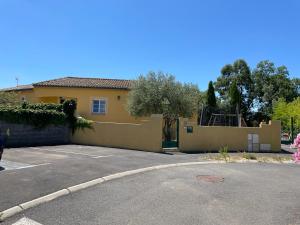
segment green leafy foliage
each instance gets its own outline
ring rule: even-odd
[[[75,110],[76,112],[77,105],[76,101],[73,99],[69,100],[65,100],[63,104],[62,105],[63,112],[68,116],[74,116]]]
[[[248,152],[243,152],[243,158],[244,158],[248,160],[257,160],[257,158],[255,154],[247,153]]]
[[[226,102],[230,101],[229,93],[232,83],[235,81],[241,96],[240,107],[241,111],[245,118],[247,118],[252,106],[254,97],[253,94],[254,87],[252,78],[251,77],[251,71],[248,65],[245,60],[239,59],[232,64],[228,64],[224,66],[221,70],[221,75],[217,79],[215,83],[215,87],[217,92],[218,92],[222,102]],[[228,103],[223,103],[224,105],[228,105]]]
[[[241,100],[241,95],[238,88],[236,81],[233,81],[233,82],[230,87],[229,93],[230,103],[232,107],[237,109],[237,113],[239,113],[239,109]]]
[[[86,118],[78,117],[74,127],[75,130],[93,129],[93,121],[85,119]]]
[[[293,80],[289,78],[289,73],[286,67],[282,66],[276,67],[275,64],[267,60],[258,63],[256,67],[253,71],[252,77],[255,84],[255,94],[256,106],[260,112],[264,112],[265,118],[270,118],[271,114],[272,114],[273,102],[279,100],[277,99],[282,98],[288,102],[292,102],[295,98],[299,96],[299,79],[293,79]]]
[[[21,106],[24,109],[41,110],[54,110],[58,112],[62,112],[63,111],[63,107],[62,104],[46,103],[39,103],[33,104],[25,102],[23,102]]]
[[[193,115],[198,113],[200,96],[200,92],[197,86],[190,84],[182,84],[176,81],[174,76],[160,72],[156,73],[154,72],[150,72],[145,76],[141,76],[137,79],[133,88],[130,92],[129,95],[127,108],[131,115],[136,117],[149,116],[152,114],[163,114],[165,123],[164,132],[167,141],[171,138],[170,129],[172,125],[178,117],[192,117]]]
[[[0,91],[0,106],[15,106],[20,104],[20,102],[16,93],[14,92]]]
[[[216,102],[215,90],[213,84],[213,83],[214,82],[210,81],[208,86],[207,97],[207,106],[211,107],[213,107],[211,108],[216,107],[217,103]]]
[[[165,118],[176,119],[180,116],[185,117],[192,117],[193,113],[197,112],[198,108],[199,94],[199,90],[197,86],[190,84],[181,84],[175,80],[174,76],[168,74],[151,72],[146,76],[140,76],[136,82],[132,90],[129,94],[128,103],[128,109],[131,115],[139,117],[142,116],[148,116],[152,114],[163,114]]]
[[[93,129],[92,125],[92,121],[85,119],[81,117],[76,118],[74,114],[76,110],[77,104],[75,100],[67,100],[62,104],[42,103],[32,104],[25,102],[20,105],[14,107],[6,105],[0,105],[0,120],[12,123],[22,124],[26,124],[31,125],[38,128],[42,128],[51,125],[64,125],[68,124],[73,132],[78,129],[82,130],[86,128]]]
[[[228,153],[228,147],[226,146],[224,146],[220,148],[219,151],[220,156],[226,161],[229,161],[230,159],[230,155]]]
[[[219,109],[223,112],[229,113],[233,111],[230,94],[230,88],[235,81],[240,94],[240,111],[249,126],[257,126],[262,120],[266,121],[270,119],[273,112],[273,104],[281,98],[283,98],[287,103],[292,102],[295,98],[300,97],[300,79],[296,78],[290,79],[287,67],[283,66],[276,67],[273,62],[266,60],[259,62],[254,70],[251,70],[244,60],[237,60],[232,64],[226,64],[221,70],[221,74],[215,83],[215,88],[218,93],[217,104]]]
[[[67,120],[73,133],[75,132],[77,119],[75,116],[75,112],[77,107],[77,104],[75,100],[73,99],[64,101],[62,106],[64,114],[65,112],[66,118]]]
[[[292,116],[295,120],[295,124],[294,125],[296,129],[300,131],[300,96],[293,101],[288,103],[284,98],[277,99],[279,100],[275,102],[274,101],[273,110],[272,119],[277,120],[281,120],[282,125],[282,129],[287,132],[291,131],[290,130],[291,124],[291,118]]]
[[[32,125],[38,128],[40,128],[44,127],[48,125],[62,125],[66,123],[66,117],[64,113],[55,111],[53,110],[42,110],[24,109],[20,107],[0,107],[0,120],[7,121],[5,122],[24,124]]]

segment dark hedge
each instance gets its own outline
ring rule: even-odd
[[[6,107],[0,107],[0,120],[1,120],[12,123],[25,124],[32,125],[38,128],[40,128],[44,127],[48,125],[63,125],[67,123],[66,115],[62,112],[59,112],[55,110],[51,110],[31,109],[19,107],[14,108]]]
[[[46,103],[37,103],[33,104],[24,102],[21,107],[24,109],[42,110],[54,110],[60,112],[64,111],[63,110],[63,106],[62,104]]]

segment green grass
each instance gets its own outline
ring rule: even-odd
[[[230,160],[230,157],[228,153],[228,147],[226,146],[224,146],[219,149],[219,153],[222,159],[224,159],[226,162]]]
[[[248,152],[243,152],[243,158],[244,158],[248,160],[257,160],[257,158],[255,154],[247,153]]]

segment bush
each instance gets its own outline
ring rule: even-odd
[[[93,129],[92,122],[93,124],[93,121],[85,119],[86,118],[78,117],[76,122],[75,125],[74,129],[77,130],[82,130],[86,128],[91,129]]]
[[[228,147],[227,146],[223,146],[225,147],[222,147],[219,149],[219,153],[224,160],[227,161],[231,158],[230,157],[228,153]]]
[[[74,116],[75,110],[76,112],[77,105],[76,101],[73,99],[69,100],[64,101],[64,103],[62,105],[62,109],[65,114],[70,117]]]
[[[1,120],[12,123],[25,124],[31,125],[38,128],[41,128],[51,124],[56,125],[61,125],[66,124],[66,116],[64,113],[55,111],[53,110],[36,110],[23,108],[19,107],[15,108],[9,107],[0,107],[0,120]]]
[[[76,108],[77,108],[77,104],[75,100],[73,99],[69,100],[67,100],[63,103],[62,108],[63,106],[63,112],[65,113],[67,121],[68,121],[69,125],[72,130],[72,134],[73,133],[75,132],[77,119],[74,114],[75,114]]]
[[[15,106],[20,104],[20,100],[19,102],[18,96],[15,92],[1,91],[0,92],[0,105],[3,106]]]
[[[24,109],[41,110],[53,110],[58,112],[62,112],[63,111],[63,107],[62,104],[46,103],[39,103],[33,104],[25,102],[23,102],[21,107]]]
[[[255,154],[254,154],[243,152],[243,158],[250,160],[257,160],[257,158]]]
[[[43,103],[31,104],[25,102],[20,106],[11,107],[6,105],[7,106],[0,106],[0,120],[5,121],[11,123],[22,124],[26,124],[31,125],[38,128],[42,128],[51,125],[63,125],[68,124],[72,130],[73,134],[77,129],[82,129],[82,130],[86,128],[93,129],[92,125],[92,121],[81,118],[83,117],[76,118],[74,114],[76,110],[77,104],[75,100],[67,100],[62,104],[47,104]]]

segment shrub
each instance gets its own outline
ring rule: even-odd
[[[0,120],[12,123],[22,124],[26,124],[31,125],[38,128],[42,128],[51,125],[63,125],[68,124],[72,130],[73,134],[77,129],[82,129],[82,130],[86,128],[93,129],[92,125],[92,121],[85,119],[81,117],[76,118],[74,114],[76,110],[77,105],[75,100],[67,100],[62,104],[47,104],[43,103],[31,104],[25,102],[20,106],[11,107],[6,105],[7,106],[0,106]]]
[[[15,92],[1,91],[0,92],[0,105],[3,106],[15,106],[20,104],[20,100],[19,102],[18,96]]]
[[[256,160],[257,158],[255,154],[254,154],[243,152],[243,158],[250,160]]]
[[[64,103],[62,105],[62,109],[64,113],[68,116],[74,116],[75,110],[76,112],[77,105],[76,101],[73,99],[69,100],[64,101]]]
[[[20,107],[15,108],[9,107],[0,107],[0,120],[1,120],[12,123],[25,124],[31,125],[38,128],[41,128],[51,124],[56,125],[62,125],[66,123],[66,117],[64,113],[55,111],[53,110],[42,110],[24,109]]]
[[[224,160],[227,161],[231,158],[230,157],[228,153],[228,147],[226,146],[224,146],[219,149],[219,153]]]
[[[33,104],[25,102],[23,102],[21,107],[24,109],[41,110],[53,110],[58,112],[62,112],[63,111],[63,107],[62,104],[46,103],[39,103]]]
[[[69,125],[72,130],[72,134],[73,133],[75,132],[77,119],[74,114],[75,114],[76,108],[77,108],[77,104],[75,100],[73,99],[69,100],[67,100],[63,103],[62,108],[63,108],[63,112],[65,113],[67,121],[68,121]]]
[[[78,117],[76,122],[75,125],[75,130],[82,130],[87,128],[89,129],[93,129],[92,122],[93,124],[93,121],[85,119],[86,118]]]

